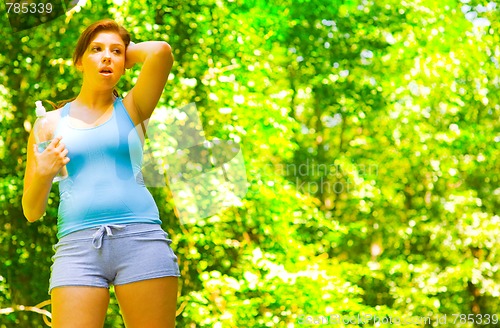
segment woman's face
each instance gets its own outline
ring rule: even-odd
[[[126,50],[125,45],[119,34],[109,31],[104,31],[98,33],[94,39],[89,44],[85,52],[76,65],[79,70],[83,72],[84,83],[89,83],[103,89],[113,89],[124,72],[125,64],[125,54]]]

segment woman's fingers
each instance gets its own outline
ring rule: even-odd
[[[64,143],[60,142],[59,143],[55,149],[59,154],[59,156],[63,161],[66,165],[67,162],[66,162],[68,151],[65,147]]]
[[[45,148],[41,149],[40,148],[38,144],[34,144],[34,146],[35,154],[40,153],[41,153],[46,150],[45,149],[49,148],[53,148],[55,149],[60,148],[57,150],[61,151],[63,150],[65,146],[60,142],[62,138],[62,136],[58,136],[54,138],[50,141],[50,142]]]
[[[55,148],[56,147],[57,147],[60,142],[62,138],[62,136],[58,136],[54,138],[53,139],[50,144],[49,146],[51,146]]]
[[[66,149],[64,144],[63,142],[59,142],[55,148],[57,151],[61,152]]]
[[[34,143],[34,152],[37,169],[41,175],[46,176],[54,176],[63,166],[67,164],[70,160],[67,156],[68,152],[63,142],[61,142],[62,136],[57,136],[59,137],[54,138],[45,149],[39,149],[38,145]]]
[[[64,162],[65,165],[68,161],[69,163],[69,158],[67,158],[68,151],[65,146],[65,144],[61,141],[62,137],[58,136],[52,140],[48,146],[44,149],[43,153],[45,153],[43,157],[50,161],[50,158],[54,159],[58,158]],[[35,154],[38,158],[42,156],[42,152],[39,150],[38,145],[35,144],[34,147]]]
[[[62,140],[62,136],[58,136],[54,138],[50,144],[50,146],[54,148],[55,150],[61,154],[62,154],[62,152],[66,150],[66,153],[63,155],[66,156],[67,152],[65,145],[61,140]]]
[[[65,149],[61,152],[61,155],[63,159],[63,163],[66,164],[71,160],[67,157],[68,151],[69,150]]]

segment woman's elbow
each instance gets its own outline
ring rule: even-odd
[[[27,220],[29,223],[33,223],[37,221],[39,219],[35,218],[32,218],[25,215],[27,219]]]
[[[23,207],[23,213],[28,222],[32,223],[38,220],[38,218],[32,213],[27,209]]]
[[[167,53],[172,53],[172,49],[169,43],[165,42],[166,41],[162,41],[159,43],[159,47],[162,52]]]
[[[29,212],[30,211],[23,210],[24,215],[26,218],[28,222],[32,223],[38,220],[40,218],[36,216]]]
[[[26,203],[25,205],[24,198],[22,202],[22,207],[23,213],[28,222],[32,223],[38,220],[42,217],[43,213],[42,215],[38,215],[40,214],[34,212]]]
[[[166,42],[162,41],[160,42],[158,42],[157,47],[156,54],[164,58],[167,58],[169,62],[170,61],[173,61],[173,54],[171,46]]]

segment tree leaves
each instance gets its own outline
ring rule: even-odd
[[[247,171],[248,191],[240,206],[227,209],[194,225],[181,225],[174,213],[175,205],[167,187],[152,189],[181,265],[178,326],[240,327],[287,326],[313,316],[369,314],[396,317],[433,317],[455,313],[498,313],[499,279],[499,184],[497,159],[500,149],[497,65],[499,61],[498,10],[477,3],[372,1],[228,1],[208,0],[167,2],[88,2],[80,11],[17,34],[2,33],[3,49],[0,60],[1,173],[0,304],[35,304],[45,299],[55,231],[57,192],[54,188],[46,217],[34,224],[24,223],[20,206],[26,142],[35,99],[63,100],[79,93],[80,77],[69,60],[81,29],[99,17],[114,17],[132,32],[134,41],[158,39],[170,42],[176,61],[158,108],[172,111],[194,102],[199,110],[207,138],[231,139],[241,145]],[[40,325],[41,319],[32,314],[16,313],[0,317],[1,324],[28,328]],[[107,325],[121,326],[117,303],[111,303]],[[128,72],[118,87],[127,93],[138,73]],[[8,21],[2,20],[0,28],[8,30]]]

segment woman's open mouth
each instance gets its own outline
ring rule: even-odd
[[[114,71],[110,68],[103,68],[99,70],[99,73],[104,76],[111,76],[113,72]]]

